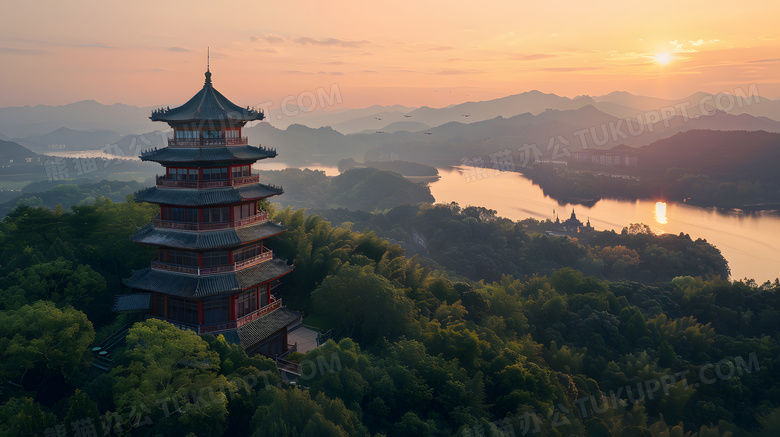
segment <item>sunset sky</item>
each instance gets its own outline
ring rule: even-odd
[[[211,46],[211,69],[216,87],[240,105],[259,105],[338,84],[344,107],[355,108],[378,104],[442,106],[466,101],[485,100],[535,89],[566,96],[605,94],[615,90],[660,97],[680,98],[697,91],[720,92],[755,83],[762,97],[780,97],[780,43],[777,20],[780,15],[780,1],[755,1],[744,7],[731,0],[656,1],[652,2],[555,0],[544,2],[497,1],[481,2],[433,1],[426,0],[382,2],[352,1],[241,2],[167,1],[45,1],[5,2],[0,20],[0,106],[56,105],[91,99],[107,104],[120,103],[144,106],[181,104],[202,86],[207,46]]]

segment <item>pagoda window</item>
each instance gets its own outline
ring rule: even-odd
[[[222,168],[203,168],[203,181],[216,180],[227,180],[228,169],[224,167]]]
[[[244,165],[240,166],[235,166],[231,168],[231,178],[235,179],[235,178],[252,176],[251,175],[251,169],[249,165]]]
[[[257,244],[253,244],[243,248],[235,250],[233,254],[235,262],[239,262],[253,257],[262,253],[262,244],[258,243]]]
[[[242,293],[237,296],[236,303],[236,314],[237,318],[243,317],[258,309],[257,304],[257,291],[255,287]]]
[[[198,169],[194,168],[168,168],[168,178],[176,180],[182,180],[197,181],[198,177]]]
[[[253,216],[256,214],[256,203],[242,203],[244,204],[234,206],[234,219],[237,220]]]
[[[268,305],[269,303],[269,299],[268,292],[264,290],[261,290],[259,294],[260,298],[260,308],[262,308]]]
[[[172,250],[168,250],[168,263],[178,265],[185,266],[198,267],[198,257],[197,253],[184,251]]]
[[[203,267],[213,267],[227,265],[229,264],[229,255],[228,251],[218,251],[216,252],[207,252],[203,254]]]
[[[205,300],[203,302],[203,315],[205,324],[210,324],[224,322],[230,320],[230,296],[225,296],[217,298]]]
[[[196,302],[170,296],[168,298],[168,319],[190,324],[198,324],[198,306]]]
[[[226,130],[225,133],[225,138],[238,138],[239,136],[239,131],[234,129],[232,130]]]
[[[219,139],[223,138],[223,132],[221,131],[202,131],[203,137],[205,139]]]
[[[203,208],[203,223],[222,223],[230,221],[230,207],[218,207],[214,208]]]
[[[177,139],[197,139],[201,136],[199,131],[182,130],[178,130],[174,132]]]
[[[169,207],[165,207],[168,219],[168,220],[172,221],[190,223],[198,223],[198,213],[197,209],[193,208]]]

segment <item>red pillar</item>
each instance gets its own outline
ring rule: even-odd
[[[198,301],[198,324],[201,325],[204,323],[204,316],[203,307],[203,303],[202,301]]]
[[[230,320],[236,320],[236,295],[231,295],[230,298]]]

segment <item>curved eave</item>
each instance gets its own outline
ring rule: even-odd
[[[146,151],[139,156],[142,161],[150,161],[165,164],[197,163],[202,162],[206,163],[223,162],[248,161],[253,162],[263,159],[276,157],[277,153],[275,149],[262,147],[246,146],[226,146],[224,147],[184,148],[172,148],[168,147]]]
[[[207,76],[207,81],[201,90],[188,101],[181,106],[171,109],[162,109],[154,111],[150,117],[151,121],[159,121],[171,123],[185,123],[189,122],[196,123],[206,122],[217,123],[223,122],[242,123],[264,119],[264,112],[248,108],[243,108],[233,103],[215,89]]]
[[[287,230],[286,226],[270,222],[263,222],[235,229],[196,232],[162,229],[156,229],[151,224],[138,230],[131,238],[132,241],[138,243],[179,249],[200,250],[229,249],[281,234]]]
[[[174,296],[193,299],[232,293],[277,279],[291,272],[294,267],[278,259],[272,259],[263,263],[233,273],[204,276],[199,276],[156,270],[150,267],[134,271],[130,278],[123,279],[123,283],[128,287],[138,290],[154,292]]]
[[[165,204],[181,206],[202,206],[231,204],[254,200],[259,200],[284,193],[282,188],[261,184],[253,184],[246,186],[234,188],[192,189],[151,187],[140,191],[135,194],[136,201],[160,204]]]

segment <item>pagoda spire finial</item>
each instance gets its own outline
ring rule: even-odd
[[[206,79],[205,83],[207,84],[211,84],[210,62],[210,47],[207,47],[207,70],[205,74]]]

